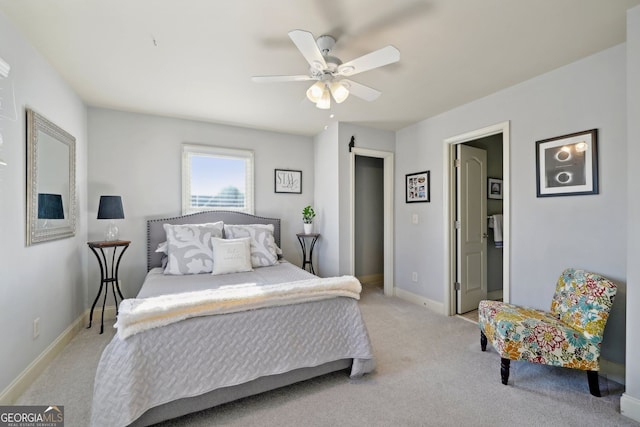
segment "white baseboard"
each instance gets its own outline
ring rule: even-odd
[[[81,330],[88,324],[90,311],[89,308],[82,314],[53,341],[39,356],[26,367],[22,373],[0,393],[0,405],[11,405],[16,401],[37,378],[52,361],[77,334]],[[115,306],[107,306],[105,309],[105,320],[113,320],[116,316],[116,311]],[[101,307],[94,310],[93,321],[94,326],[99,324],[100,318],[102,311]]]
[[[626,393],[623,393],[620,400],[620,408],[621,414],[627,417],[636,421],[640,422],[640,399],[631,396]]]
[[[85,317],[84,314],[79,317],[68,327],[33,361],[24,370],[0,395],[0,404],[5,405],[13,404],[16,400],[33,382],[44,370],[49,364],[62,350],[75,335],[84,327],[84,321]]]
[[[406,301],[419,305],[423,306],[427,308],[440,314],[444,314],[444,304],[440,302],[434,301],[427,298],[399,288],[395,286],[395,296]]]

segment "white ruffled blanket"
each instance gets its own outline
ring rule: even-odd
[[[268,307],[294,304],[321,300],[336,297],[347,297],[359,300],[361,289],[361,283],[353,276],[339,276],[341,277],[320,278],[269,285],[258,285],[254,283],[226,286],[207,290],[164,295],[139,299],[124,299],[119,307],[116,326],[118,336],[123,339],[146,330],[172,324],[192,317],[223,314]]]

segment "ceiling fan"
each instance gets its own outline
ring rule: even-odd
[[[368,101],[373,101],[381,95],[380,91],[345,78],[396,62],[400,60],[400,52],[394,47],[390,45],[344,63],[339,58],[329,55],[336,42],[335,38],[326,34],[314,39],[312,33],[302,30],[292,30],[288,34],[291,39],[310,65],[309,75],[260,76],[253,76],[252,81],[261,83],[268,82],[316,81],[306,92],[307,98],[321,109],[329,109],[331,104],[331,96],[338,103],[342,103],[351,94]]]

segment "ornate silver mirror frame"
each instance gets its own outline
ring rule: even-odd
[[[75,161],[75,138],[71,135],[42,116],[30,109],[26,109],[27,130],[26,153],[27,157],[26,214],[26,245],[28,245],[75,236],[76,220]]]

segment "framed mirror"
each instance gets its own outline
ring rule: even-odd
[[[76,221],[75,166],[75,138],[65,131],[31,109],[26,109],[27,132],[26,151],[27,158],[26,213],[26,246],[48,241],[71,237],[75,235]]]

